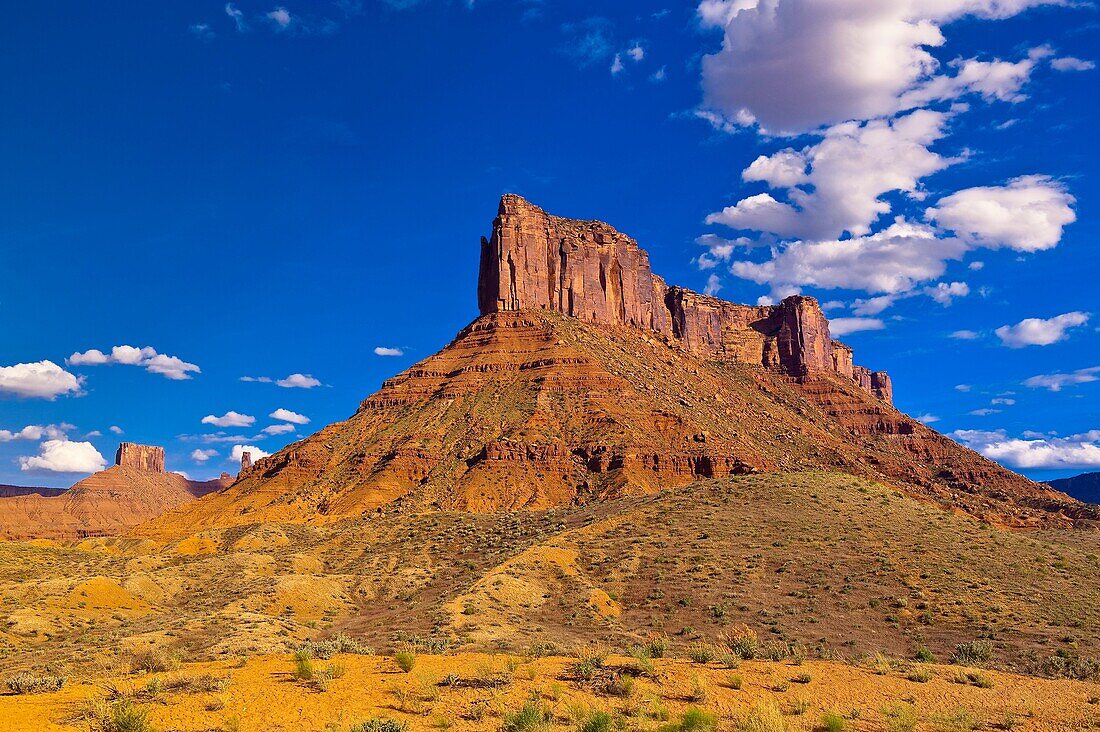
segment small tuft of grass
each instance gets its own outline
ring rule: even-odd
[[[309,649],[303,648],[295,652],[294,656],[295,666],[293,673],[294,678],[301,681],[309,681],[313,679],[315,672],[314,666],[312,660],[312,654]]]
[[[407,723],[389,718],[380,718],[376,717],[365,721],[359,724],[352,726],[349,732],[406,732],[407,728]]]
[[[772,702],[765,702],[757,705],[736,720],[734,729],[740,732],[790,732],[790,728],[778,707]]]
[[[807,684],[811,682],[812,678],[811,674],[807,672],[804,672],[797,675],[790,680],[794,683],[803,684]]]
[[[817,728],[823,732],[843,732],[846,728],[846,723],[844,718],[840,713],[833,711],[824,713]]]
[[[921,667],[912,669],[907,675],[906,678],[910,681],[918,683],[926,683],[933,678],[933,674],[929,669]]]
[[[26,672],[21,672],[7,680],[7,687],[13,694],[35,694],[55,692],[60,690],[66,683],[66,677],[51,675],[36,675]]]
[[[501,728],[502,732],[544,732],[550,729],[552,718],[552,714],[541,706],[537,701],[533,700],[527,702],[522,708],[514,712],[506,713]]]
[[[394,656],[394,660],[398,666],[403,672],[408,673],[415,667],[417,658],[416,654],[411,649],[403,649],[396,652]]]

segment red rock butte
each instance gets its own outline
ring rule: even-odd
[[[512,194],[502,197],[489,239],[482,239],[477,295],[482,314],[440,351],[387,380],[351,416],[246,467],[233,485],[133,530],[143,536],[174,537],[216,527],[284,521],[333,521],[386,506],[483,512],[546,508],[655,492],[709,478],[763,471],[820,471],[850,473],[882,482],[946,508],[1017,526],[1096,520],[1098,512],[978,455],[893,408],[888,376],[853,365],[851,348],[831,339],[828,321],[813,298],[795,296],[773,306],[743,306],[668,285],[652,273],[647,254],[630,238],[604,223],[557,218]]]
[[[141,470],[161,473],[165,473],[165,452],[163,447],[140,445],[123,441],[116,452],[115,465]]]
[[[830,338],[829,323],[815,298],[793,295],[772,306],[752,306],[733,303],[667,284],[651,271],[648,255],[634,240],[601,221],[580,221],[553,216],[515,194],[502,197],[490,240],[482,238],[478,296],[481,314],[544,309],[594,323],[632,326],[649,330],[680,344],[686,351],[699,356],[759,365],[796,378],[823,373],[838,373],[884,401],[892,401],[892,388],[888,374],[853,364],[852,348]]]

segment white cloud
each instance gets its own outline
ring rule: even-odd
[[[258,377],[248,376],[243,376],[238,379],[243,382],[270,383],[274,381],[271,377],[262,376]]]
[[[756,123],[773,134],[803,132],[843,121],[888,116],[923,100],[956,98],[968,92],[1013,102],[1036,60],[1030,56],[1023,62],[963,60],[953,63],[950,74],[940,74],[940,65],[928,50],[946,43],[940,26],[967,15],[990,19],[1007,18],[1035,5],[1065,4],[1065,0],[876,0],[872,2],[840,0],[704,0],[696,8],[702,25],[724,30],[722,50],[703,58],[704,107],[739,125]]]
[[[961,392],[969,392],[972,390],[972,386],[968,384],[957,384],[954,389]]]
[[[298,373],[294,373],[285,378],[276,381],[277,386],[285,388],[302,388],[309,389],[321,385],[321,382],[311,375]]]
[[[961,330],[956,330],[949,334],[950,338],[961,340],[973,340],[977,339],[981,336],[977,331],[963,329]]]
[[[864,237],[827,241],[796,241],[781,249],[774,249],[770,260],[764,262],[736,261],[731,266],[731,272],[740,277],[778,289],[810,285],[826,289],[843,288],[883,293],[901,293],[912,289],[917,283],[936,279],[946,271],[946,260],[961,258],[966,250],[964,243],[952,238],[938,238],[932,228],[922,224],[907,221],[899,217],[892,225],[880,232]]]
[[[958,430],[950,435],[961,443],[989,458],[1019,469],[1080,469],[1100,466],[1100,430],[1095,430],[1062,438],[1042,435],[1034,431],[1029,431],[1030,438],[1009,438],[1005,431]]]
[[[286,434],[294,432],[296,428],[295,425],[287,423],[281,423],[279,424],[271,425],[264,428],[262,432],[268,435],[275,435]]]
[[[65,440],[48,440],[41,444],[39,455],[19,458],[20,469],[24,471],[38,471],[68,473],[93,473],[104,469],[106,465],[105,459],[90,442],[72,442]]]
[[[253,463],[262,458],[267,457],[271,454],[254,446],[248,445],[237,444],[233,446],[227,461],[231,462],[240,463],[243,452],[249,452]]]
[[[991,404],[996,405],[1001,405],[1010,406],[1016,403],[1015,399],[1002,397],[998,397],[991,400]]]
[[[205,42],[211,41],[215,37],[215,33],[208,24],[194,24],[188,27],[190,31],[198,40]]]
[[[941,282],[933,286],[927,287],[923,289],[923,293],[927,295],[936,302],[946,307],[952,304],[954,298],[967,296],[970,292],[969,286],[964,282],[957,282],[945,283]]]
[[[877,315],[893,305],[899,297],[896,295],[884,295],[870,298],[858,298],[852,302],[852,313],[858,316],[866,316]]]
[[[1058,71],[1084,71],[1094,69],[1096,65],[1093,61],[1080,59],[1075,57],[1062,57],[1051,60],[1051,67]]]
[[[830,334],[836,336],[841,336],[860,331],[881,330],[885,327],[882,320],[874,318],[846,317],[834,318],[829,320],[829,326]]]
[[[224,8],[227,15],[233,19],[237,31],[242,32],[246,31],[248,27],[245,21],[243,12],[238,9],[233,3],[227,3]]]
[[[625,67],[622,60],[621,54],[617,53],[614,56],[609,70],[612,75],[617,75],[624,71]]]
[[[1002,410],[993,408],[981,408],[972,410],[967,414],[974,416],[988,416],[994,414],[998,414],[1002,412]]]
[[[279,31],[285,29],[291,25],[293,19],[290,13],[285,7],[280,6],[266,13],[265,16]]]
[[[667,75],[667,66],[662,66],[652,73],[649,77],[649,81],[654,83],[658,83],[664,81]]]
[[[387,357],[395,357],[404,355],[403,349],[396,347],[387,347],[379,346],[374,348],[375,355]]]
[[[117,435],[122,435],[124,432],[122,428],[116,425],[113,425],[108,428],[111,432]]]
[[[54,400],[57,396],[67,394],[79,395],[83,379],[66,371],[51,361],[44,360],[39,362],[29,363],[22,363],[0,368],[0,394],[7,393],[20,397]]]
[[[636,43],[627,50],[627,54],[633,61],[638,62],[642,61],[646,55],[644,47],[640,43]]]
[[[1075,221],[1076,215],[1072,207],[1075,201],[1062,184],[1046,176],[1030,175],[1013,179],[1005,186],[978,187],[961,190],[939,200],[936,206],[926,210],[926,217],[970,244],[990,248],[1007,247],[1017,251],[1031,252],[1053,248],[1060,242],[1064,226]]]
[[[1005,346],[1012,348],[1020,348],[1034,345],[1045,346],[1064,340],[1068,335],[1068,330],[1086,324],[1090,317],[1089,313],[1075,311],[1047,319],[1029,318],[1021,321],[1015,325],[1006,325],[996,329],[995,332]]]
[[[917,421],[926,424],[931,424],[940,421],[941,418],[932,414],[926,413],[916,417]]]
[[[218,454],[216,450],[210,449],[194,449],[190,455],[191,459],[199,463],[206,463],[210,458],[214,457]]]
[[[713,273],[708,276],[707,282],[702,293],[709,296],[716,296],[722,288],[721,280],[718,275]]]
[[[161,375],[172,380],[184,380],[192,378],[190,373],[202,373],[197,365],[186,362],[175,356],[160,354],[152,347],[148,346],[139,348],[127,345],[119,345],[112,348],[109,355],[97,349],[74,353],[65,361],[72,366],[92,366],[108,364],[130,365],[144,367],[148,372]]]
[[[1022,383],[1031,388],[1045,388],[1056,393],[1065,387],[1094,382],[1100,380],[1100,366],[1096,366],[1077,370],[1069,373],[1061,373],[1043,374],[1030,377]]]
[[[308,424],[310,420],[307,416],[282,408],[278,408],[269,415],[271,418],[300,425]]]
[[[221,417],[213,415],[208,415],[202,418],[201,423],[208,424],[219,427],[242,427],[252,425],[255,421],[255,417],[243,414],[233,411],[229,411]]]
[[[901,191],[915,197],[921,196],[918,180],[951,165],[953,161],[931,151],[928,146],[944,136],[948,113],[918,110],[895,120],[880,119],[840,124],[826,130],[821,141],[800,151],[784,149],[768,157],[760,156],[741,175],[747,181],[764,181],[774,188],[787,188],[784,202],[767,193],[753,195],[707,217],[707,224],[721,224],[732,228],[770,232],[783,237],[822,239],[840,237],[845,231],[859,237],[868,234],[877,218],[892,211],[890,204],[881,198],[888,192]]]
[[[968,266],[969,269],[973,271],[979,271],[983,269],[985,265],[983,261],[972,261]]]
[[[58,440],[66,440],[66,430],[72,429],[73,425],[64,424],[58,425],[51,424],[45,425],[28,425],[17,431],[0,430],[0,442],[24,440],[29,441],[37,441],[44,438]]]

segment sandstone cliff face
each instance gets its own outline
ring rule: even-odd
[[[821,373],[835,373],[853,380],[869,393],[888,402],[893,396],[884,372],[854,373],[850,348],[831,340],[828,321],[814,297],[792,296],[775,305],[756,307],[732,303],[675,286],[670,287],[651,271],[648,256],[634,240],[602,222],[573,220],[553,216],[515,195],[505,195],[501,201],[491,238],[482,240],[478,295],[481,314],[537,309],[552,310],[589,322],[633,326],[654,331],[698,356],[760,365],[798,379]]]
[[[116,452],[115,464],[119,466],[160,473],[165,473],[165,453],[163,447],[140,445],[123,441]]]

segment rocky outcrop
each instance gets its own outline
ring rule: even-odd
[[[143,445],[126,442],[122,442],[116,452],[115,465],[125,467],[152,472],[165,473],[165,452],[163,447]]]
[[[253,465],[251,453],[250,451],[243,451],[241,455],[240,472],[243,473],[249,470]]]
[[[580,221],[553,216],[516,195],[503,196],[490,240],[482,238],[478,298],[481,314],[527,310],[552,310],[590,322],[631,326],[652,330],[696,355],[763,366],[795,378],[834,373],[853,380],[872,395],[889,402],[893,394],[884,372],[854,371],[851,348],[831,340],[828,321],[814,297],[792,296],[773,306],[750,306],[733,303],[674,286],[670,287],[651,271],[647,253],[631,238],[599,221]]]

